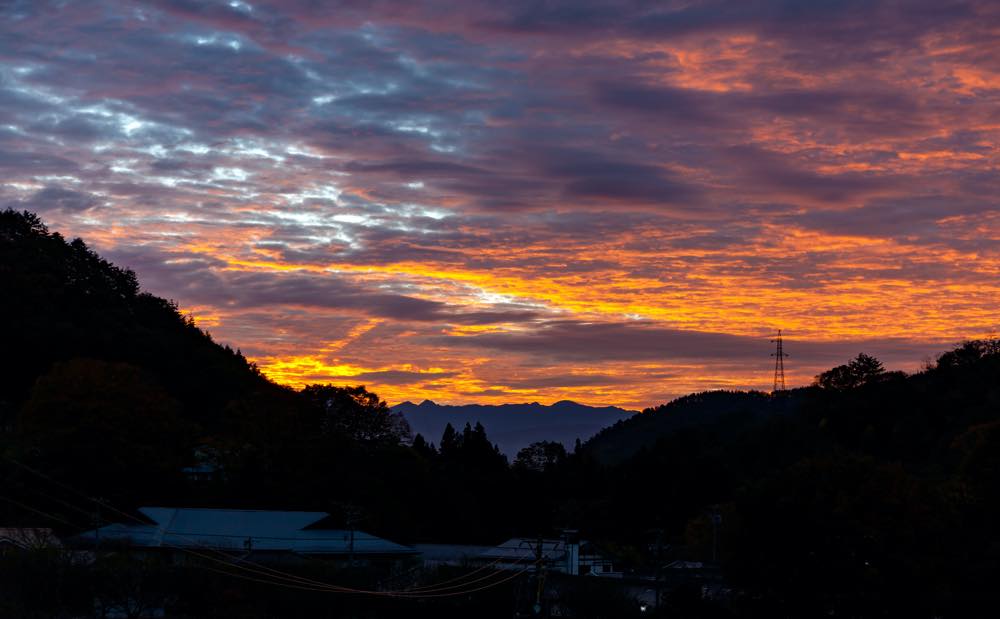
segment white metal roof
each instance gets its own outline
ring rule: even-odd
[[[79,538],[86,541],[120,541],[143,547],[211,548],[220,550],[243,551],[249,548],[255,551],[282,551],[316,555],[381,555],[416,554],[414,549],[356,530],[305,529],[327,517],[325,512],[312,512],[146,507],[139,510],[156,524],[114,524],[81,534]]]
[[[488,550],[480,555],[483,559],[498,559],[516,561],[532,561],[536,559],[537,553],[538,540],[527,538],[513,538],[501,544]],[[548,561],[559,560],[563,559],[565,555],[565,543],[560,540],[552,540],[542,539],[541,544],[541,550],[542,558]]]
[[[481,559],[483,553],[493,549],[489,546],[450,544],[415,544],[414,549],[420,552],[425,563],[445,563],[457,565],[469,560]]]
[[[322,512],[246,510],[225,509],[143,507],[138,510],[161,527],[166,527],[170,532],[180,534],[194,534],[235,536],[240,537],[285,535],[290,531],[301,530],[326,518],[329,514]]]

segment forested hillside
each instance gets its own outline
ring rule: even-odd
[[[691,394],[652,408],[645,409],[642,413],[619,421],[612,426],[601,431],[585,443],[586,452],[604,463],[618,463],[633,455],[641,449],[651,447],[660,439],[687,428],[719,422],[731,432],[735,432],[773,416],[797,411],[801,403],[801,389],[780,393],[775,396],[761,392],[715,391]]]
[[[275,391],[276,386],[266,380],[240,353],[214,343],[211,337],[178,312],[176,304],[143,292],[134,273],[105,261],[79,239],[68,241],[56,232],[50,232],[36,215],[8,210],[0,213],[0,285],[5,296],[0,308],[6,354],[0,356],[0,395],[8,415],[25,401],[38,378],[51,372],[56,363],[77,359],[96,359],[133,365],[154,379],[169,397],[177,403],[181,416],[210,430],[216,429],[226,402],[257,390]]]

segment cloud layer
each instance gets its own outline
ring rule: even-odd
[[[218,339],[240,347],[277,381],[366,383],[392,401],[428,397],[442,402],[576,399],[588,403],[640,407],[699,388],[768,388],[770,333],[785,329],[792,384],[865,349],[906,370],[959,339],[995,332],[1000,291],[1000,218],[997,138],[1000,126],[1000,8],[990,1],[870,1],[522,2],[131,2],[105,0],[85,3],[9,2],[0,7],[0,195],[5,205],[37,211],[55,228],[84,238],[105,254],[136,269],[149,291],[175,299]]]

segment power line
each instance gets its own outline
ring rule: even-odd
[[[73,527],[77,526],[77,525],[55,515],[35,508],[6,496],[0,495],[0,499],[44,517],[67,525]]]
[[[498,569],[484,576],[447,587],[440,586],[458,580],[462,580],[484,568],[480,568],[480,570],[476,570],[460,577],[437,583],[420,587],[403,590],[404,593],[411,593],[418,594],[430,592],[435,592],[456,589],[487,580],[509,570]],[[512,563],[512,565],[518,565],[524,558]]]
[[[412,587],[406,591],[419,591],[438,586],[443,585],[462,580],[507,560],[507,557],[500,557],[469,572],[431,585]],[[522,556],[511,564],[515,565],[526,559]]]

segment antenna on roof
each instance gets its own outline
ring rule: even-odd
[[[773,387],[772,392],[783,391],[786,389],[785,380],[783,359],[788,356],[783,350],[782,332],[779,328],[776,338],[769,341],[776,344],[776,352],[770,355],[775,358],[775,365]]]

